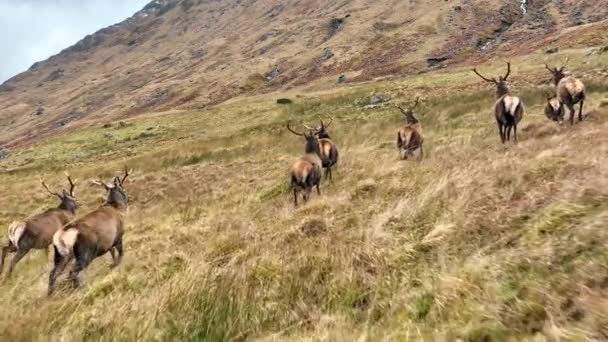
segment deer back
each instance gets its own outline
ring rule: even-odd
[[[38,249],[47,247],[52,243],[53,235],[60,229],[68,223],[72,217],[72,213],[66,210],[58,209],[50,209],[42,213],[32,216],[24,221],[23,229],[13,232],[9,232],[9,236],[11,240],[16,245],[21,237],[26,234],[33,240],[33,247]]]
[[[551,120],[555,121],[559,121],[564,115],[564,111],[563,104],[559,101],[557,97],[552,97],[554,98],[549,99],[545,107],[545,115]]]
[[[562,79],[561,79],[557,86],[557,94],[559,98],[562,103],[575,103],[579,101],[585,97],[585,87],[581,80],[571,76],[568,76]]]
[[[423,141],[422,135],[419,132],[419,131],[410,125],[406,125],[399,130],[398,135],[398,139],[397,143],[399,148],[413,150],[417,148],[422,145]]]
[[[104,206],[90,213],[67,227],[66,230],[71,229],[76,229],[81,239],[92,245],[96,246],[99,252],[104,252],[110,250],[116,241],[117,237],[121,235],[124,229],[124,214],[117,209],[110,206]]]
[[[497,120],[504,124],[516,124],[522,119],[524,110],[523,103],[519,97],[509,95],[505,95],[498,100],[495,104],[495,115]]]
[[[336,163],[338,159],[338,150],[336,145],[330,138],[326,138],[319,139],[321,155],[322,162],[324,166],[332,165]]]

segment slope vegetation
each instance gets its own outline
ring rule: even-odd
[[[344,74],[347,81],[365,81],[383,77],[410,75],[433,68],[490,59],[497,56],[526,55],[539,48],[554,44],[568,48],[597,45],[606,29],[605,18],[608,12],[603,0],[529,1],[525,17],[521,13],[518,0],[449,1],[439,0],[424,1],[378,0],[314,1],[238,0],[221,1],[201,0],[154,0],[130,19],[93,34],[48,60],[35,64],[26,72],[16,76],[0,86],[0,144],[21,145],[40,137],[154,111],[171,109],[200,110],[241,94],[255,94],[297,88],[325,89],[334,87],[339,76]],[[555,40],[562,32],[566,37]]]
[[[603,340],[608,338],[608,250],[606,246],[608,217],[608,120],[606,66],[608,54],[587,54],[589,49],[569,49],[555,56],[556,61],[571,57],[570,68],[588,84],[586,120],[573,126],[557,126],[542,115],[546,88],[537,84],[549,78],[542,66],[544,52],[513,59],[513,92],[522,96],[527,108],[518,145],[501,145],[490,110],[494,93],[466,68],[453,68],[409,77],[304,93],[294,90],[286,94],[295,104],[283,106],[274,103],[279,93],[237,98],[210,109],[143,115],[108,128],[94,127],[79,129],[16,149],[1,165],[0,226],[54,204],[36,181],[40,174],[50,183],[62,182],[65,169],[81,180],[76,192],[85,212],[99,205],[100,191],[85,180],[114,175],[126,164],[136,169],[127,187],[131,200],[125,244],[126,256],[120,268],[109,270],[110,258],[100,258],[86,271],[85,286],[75,292],[66,288],[53,298],[44,297],[50,259],[44,252],[34,252],[18,265],[15,276],[0,283],[0,336],[10,341],[99,339],[104,340],[353,340],[358,339],[476,341],[533,340]],[[309,203],[294,210],[287,188],[286,166],[302,153],[303,141],[284,130],[287,121],[314,124],[319,115],[336,117],[330,131],[341,149],[341,159],[333,183],[322,183],[322,196],[314,196]],[[402,119],[392,104],[410,102],[418,94],[424,99],[419,112],[426,140],[426,158],[419,162],[399,162],[394,139]],[[369,95],[381,93],[392,98],[392,103],[368,108]],[[487,74],[503,73],[502,61],[479,66]]]

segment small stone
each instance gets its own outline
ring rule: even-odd
[[[9,154],[9,150],[3,147],[0,147],[0,160],[2,160],[7,159],[10,153]]]

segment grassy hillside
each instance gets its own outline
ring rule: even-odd
[[[110,271],[110,257],[98,258],[86,272],[84,287],[74,292],[66,288],[51,299],[45,297],[51,256],[36,250],[20,263],[13,277],[0,282],[0,337],[13,341],[58,340],[346,340],[440,340],[491,341],[608,339],[608,230],[608,82],[601,72],[608,62],[608,54],[585,55],[588,50],[569,50],[554,57],[558,60],[571,55],[571,69],[588,84],[587,120],[572,127],[555,125],[542,115],[546,89],[537,82],[548,78],[539,53],[513,60],[513,92],[523,97],[527,109],[520,132],[520,144],[501,145],[490,110],[494,93],[465,67],[396,80],[342,87],[322,92],[275,94],[238,98],[210,110],[149,114],[109,128],[89,128],[59,135],[13,151],[9,159],[0,162],[0,226],[55,204],[37,183],[40,175],[53,185],[63,184],[64,169],[81,181],[76,191],[83,213],[98,206],[103,192],[87,185],[87,180],[116,174],[127,164],[135,170],[126,187],[131,199],[125,243],[126,255],[122,266]],[[287,166],[302,153],[303,141],[284,130],[286,122],[314,124],[318,115],[336,117],[330,131],[340,148],[341,158],[333,183],[325,183],[309,203],[294,210],[287,188]],[[402,120],[392,104],[410,102],[417,94],[425,100],[418,110],[426,139],[425,160],[400,162],[394,138]],[[370,94],[383,93],[394,99],[386,106],[365,108]],[[503,73],[503,63],[482,65],[483,73]],[[292,98],[296,103],[286,106],[274,104],[277,96]]]
[[[200,110],[241,95],[250,95],[304,87],[319,89],[333,88],[340,75],[345,75],[347,82],[371,81],[380,78],[411,75],[447,65],[451,67],[508,56],[523,56],[539,49],[551,47],[563,49],[605,44],[608,10],[604,0],[528,1],[526,15],[522,15],[519,0],[375,0],[344,0],[338,1],[316,0],[156,0],[124,22],[102,29],[45,61],[37,62],[27,71],[0,85],[0,145],[19,146],[69,130],[170,109]]]

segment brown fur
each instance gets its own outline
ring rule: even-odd
[[[398,107],[401,112],[406,118],[406,124],[399,129],[397,137],[397,146],[399,150],[401,159],[404,160],[412,156],[416,150],[420,150],[420,159],[423,159],[423,144],[424,140],[422,136],[422,128],[418,119],[414,115],[414,109],[419,103],[419,99],[417,98],[412,106],[406,110]]]
[[[572,126],[574,123],[574,116],[576,112],[573,106],[580,102],[578,117],[579,122],[583,120],[582,112],[583,110],[584,101],[586,97],[585,92],[585,87],[583,83],[579,80],[573,77],[565,77],[558,83],[557,90],[557,94],[559,101],[567,107],[570,113],[570,122]]]
[[[547,102],[544,110],[545,114],[550,120],[555,121],[561,124],[564,118],[564,107],[557,97],[552,96],[547,99]]]
[[[308,199],[313,188],[316,187],[318,195],[320,195],[320,186],[323,163],[321,159],[321,153],[319,140],[311,129],[308,133],[299,133],[292,130],[288,124],[287,129],[296,135],[305,136],[306,142],[305,155],[293,163],[289,169],[290,185],[293,192],[294,200],[294,205],[298,206],[298,193],[304,190],[303,199],[305,203]]]
[[[102,185],[108,193],[106,203],[101,207],[56,232],[53,238],[55,252],[54,259],[55,266],[49,276],[49,296],[53,293],[56,279],[62,272],[72,258],[77,259],[69,277],[75,287],[80,286],[79,274],[96,258],[109,252],[113,260],[112,268],[119,265],[123,256],[122,240],[125,226],[125,218],[128,202],[128,198],[122,187],[129,173],[125,171],[125,175],[121,181],[117,176],[113,184],[95,183]]]
[[[424,157],[423,156],[423,138],[419,131],[412,126],[408,126],[406,125],[398,131],[397,145],[400,151],[401,159],[406,159],[411,156],[413,156],[414,151],[420,148],[420,158]]]
[[[60,198],[61,202],[57,208],[49,209],[42,213],[31,217],[23,221],[14,222],[9,229],[9,241],[7,245],[2,248],[0,259],[0,273],[2,272],[5,259],[8,253],[16,253],[11,262],[8,274],[9,277],[12,273],[17,263],[32,249],[47,249],[53,240],[53,235],[70,221],[74,215],[77,209],[77,205],[73,195],[74,184],[68,176],[70,183],[70,192],[64,191],[60,194],[49,191],[51,194]],[[48,190],[48,186],[47,188],[43,181],[43,186]]]
[[[500,139],[503,144],[510,139],[512,129],[514,133],[514,142],[517,143],[517,125],[522,120],[524,113],[524,105],[520,98],[515,96],[510,95],[510,93],[507,81],[510,74],[510,63],[507,61],[507,71],[505,76],[499,76],[498,79],[494,78],[487,78],[483,76],[474,68],[473,72],[485,81],[490,83],[494,83],[496,87],[496,98],[497,100],[494,105],[494,111],[495,117],[499,131]]]
[[[514,141],[516,144],[518,140],[517,135],[517,125],[522,120],[524,113],[524,109],[523,104],[519,98],[506,95],[496,101],[494,109],[497,124],[502,143],[510,140],[512,129],[514,134]]]
[[[572,76],[567,76],[564,72],[565,66],[552,68],[545,64],[546,69],[550,71],[552,75],[552,81],[556,88],[556,96],[560,103],[564,105],[569,110],[570,116],[570,122],[572,126],[574,123],[574,116],[576,111],[573,107],[578,103],[580,103],[578,118],[579,122],[583,120],[583,108],[586,97],[586,91],[583,82]]]
[[[333,121],[333,117],[329,123],[325,124],[321,118],[319,118],[321,126],[316,128],[312,128],[305,126],[307,129],[315,131],[315,134],[319,140],[322,164],[323,168],[325,171],[325,178],[331,180],[332,178],[332,167],[336,165],[338,161],[339,156],[338,147],[331,138],[328,133],[327,129]]]

